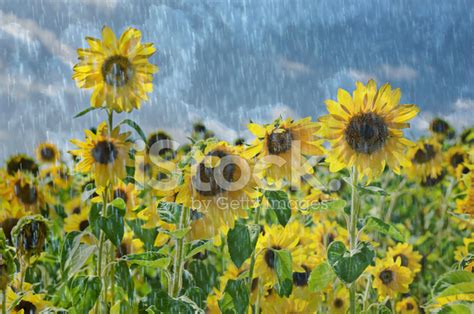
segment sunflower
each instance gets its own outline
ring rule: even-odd
[[[389,248],[387,252],[387,258],[392,258],[394,261],[400,258],[401,262],[401,266],[409,268],[413,277],[415,277],[417,273],[421,271],[421,266],[420,262],[422,257],[419,253],[413,250],[413,246],[409,244],[405,243],[398,243],[395,247]]]
[[[23,287],[26,293],[22,295],[19,295],[10,287],[7,288],[6,294],[8,313],[15,314],[24,314],[39,313],[52,305],[51,302],[45,300],[45,294],[38,294],[34,293],[32,289],[30,284],[24,283]]]
[[[12,155],[7,161],[6,164],[7,172],[8,174],[13,176],[14,175],[19,171],[33,173],[31,174],[36,175],[38,174],[38,170],[39,168],[36,162],[30,157],[26,155],[22,154]]]
[[[147,139],[147,154],[157,155],[167,160],[172,160],[176,154],[172,147],[172,139],[170,135],[160,129],[159,131],[150,134]]]
[[[67,201],[64,206],[65,211],[67,215],[78,214],[80,214],[85,206],[84,205],[80,196],[77,196]]]
[[[55,165],[41,170],[39,177],[42,182],[49,187],[56,191],[60,189],[67,189],[70,185],[72,181],[72,177],[69,174],[69,170],[67,166],[63,164]]]
[[[383,260],[377,259],[375,266],[370,266],[369,271],[374,277],[373,286],[377,291],[381,300],[386,296],[393,298],[395,298],[398,293],[407,293],[409,290],[409,286],[413,280],[413,277],[409,268],[401,266],[401,259],[397,258],[395,262],[392,258],[387,258]]]
[[[254,123],[249,123],[248,128],[256,137],[255,141],[247,148],[243,154],[244,158],[251,158],[258,155],[259,162],[259,166],[263,168],[267,179],[270,183],[279,181],[285,179],[299,182],[302,175],[313,172],[312,167],[306,163],[303,156],[319,156],[324,154],[323,141],[316,138],[315,134],[319,127],[317,123],[311,121],[311,116],[303,119],[295,121],[289,118],[285,120],[279,119],[267,125],[261,125]]]
[[[42,208],[44,208],[45,200],[43,190],[38,184],[36,179],[30,173],[17,171],[16,175],[7,177],[4,182],[0,184],[0,196],[3,196],[6,200],[11,202],[13,207],[23,206],[27,211],[38,212]]]
[[[82,209],[79,214],[72,214],[65,218],[64,223],[64,228],[65,232],[69,233],[75,231],[82,232],[88,228],[90,224],[89,219],[90,207],[88,206],[83,208]]]
[[[273,285],[277,283],[277,277],[275,269],[275,251],[282,250],[286,250],[290,252],[292,259],[292,268],[293,272],[307,272],[302,266],[305,257],[302,253],[302,251],[297,249],[300,238],[298,233],[294,233],[294,230],[288,226],[284,227],[280,225],[272,225],[265,228],[265,233],[259,237],[256,247],[256,252],[258,252],[255,262],[255,266],[254,277],[262,280],[263,285],[268,284]]]
[[[85,38],[91,48],[77,49],[79,62],[73,67],[74,73],[72,77],[79,88],[94,89],[90,100],[92,107],[98,108],[103,106],[118,112],[124,111],[129,112],[140,107],[141,101],[149,100],[147,94],[153,91],[153,73],[158,72],[158,67],[149,63],[148,59],[156,50],[151,43],[141,43],[141,32],[133,28],[127,28],[118,40],[112,30],[108,27],[102,27],[102,40],[89,37]]]
[[[416,314],[420,313],[417,302],[416,301],[413,297],[406,297],[396,303],[396,306],[395,306],[397,313],[404,314]]]
[[[208,142],[203,151],[199,150],[195,151],[193,156],[194,164],[185,168],[183,172],[183,183],[180,187],[176,198],[176,202],[204,214],[209,218],[217,222],[222,222],[230,228],[234,226],[235,217],[247,217],[247,212],[245,209],[252,206],[252,198],[259,194],[254,191],[253,181],[251,177],[251,169],[246,160],[240,157],[235,148],[224,142]]]
[[[321,126],[320,134],[330,142],[332,150],[328,153],[327,160],[331,172],[337,172],[344,168],[355,166],[360,175],[366,175],[369,180],[380,175],[387,164],[395,173],[400,174],[400,165],[405,165],[408,161],[404,155],[405,146],[413,146],[412,142],[404,138],[402,129],[410,127],[408,121],[415,117],[419,110],[415,105],[399,105],[401,93],[399,89],[392,90],[388,83],[384,85],[378,90],[375,82],[371,79],[366,86],[356,81],[356,88],[352,96],[346,91],[342,89],[338,90],[337,102],[332,100],[325,101],[329,114],[320,118]]]
[[[455,134],[454,130],[449,123],[444,120],[440,118],[436,118],[431,121],[429,128],[430,130],[435,136],[436,137],[440,139],[444,139],[445,138],[450,139],[454,138]]]
[[[12,230],[16,225],[21,218],[26,216],[31,215],[31,212],[26,211],[23,206],[17,204],[4,201],[5,202],[0,202],[0,227],[3,231],[7,239],[10,243],[10,245],[13,245],[11,234]]]
[[[42,163],[54,163],[60,159],[60,153],[56,146],[57,145],[55,145],[51,143],[40,143],[36,149],[36,155],[38,160]]]
[[[472,173],[470,177],[470,184],[467,189],[467,196],[462,199],[458,199],[456,202],[457,208],[456,207],[456,212],[463,214],[474,215],[474,173]]]
[[[457,170],[459,167],[463,167],[465,162],[469,159],[468,158],[466,151],[460,146],[453,146],[447,151],[446,156],[446,163],[448,166],[448,171],[451,175],[455,175],[457,174]]]
[[[124,233],[124,235],[122,239],[120,247],[117,248],[117,258],[120,258],[126,255],[133,254],[141,253],[144,252],[144,244],[140,239],[136,238],[134,238],[134,236],[133,232],[129,231]]]
[[[314,233],[315,233],[314,239],[320,244],[322,248],[328,248],[330,244],[334,241],[339,241],[344,242],[347,246],[348,242],[348,235],[347,231],[336,222],[332,222],[328,220],[325,220],[321,222],[315,221],[316,225]]]
[[[301,299],[293,296],[287,297],[289,298],[279,297],[276,293],[271,293],[265,298],[261,305],[262,307],[262,313],[278,313],[282,314],[305,313],[316,313],[316,308],[313,308],[310,303],[306,300]]]
[[[334,291],[329,292],[328,305],[329,303],[329,312],[327,313],[334,314],[345,314],[347,311],[349,307],[349,293],[347,288],[343,286],[341,286],[341,287]]]
[[[140,228],[149,229],[159,228],[158,233],[155,239],[154,246],[158,247],[162,246],[169,241],[170,237],[169,232],[176,230],[176,225],[167,222],[162,220],[158,212],[158,206],[159,202],[156,200],[152,200],[149,206],[144,209],[137,214],[137,218],[145,222]]]
[[[441,151],[441,146],[435,139],[419,140],[415,145],[408,150],[407,155],[411,162],[405,168],[408,178],[416,180],[421,183],[426,184],[436,181],[443,176],[443,159]]]
[[[461,262],[465,259],[474,254],[474,233],[471,233],[471,236],[468,238],[464,238],[463,240],[463,244],[462,246],[458,246],[455,251],[455,256],[454,256],[456,261]]]
[[[115,184],[118,179],[123,179],[126,175],[126,167],[130,162],[129,151],[132,144],[126,141],[129,136],[130,132],[121,133],[118,126],[109,134],[107,130],[107,126],[104,121],[99,126],[95,134],[89,130],[85,130],[86,137],[86,141],[82,142],[76,139],[70,141],[80,149],[70,151],[71,155],[80,156],[81,160],[75,167],[76,171],[83,173],[93,172],[95,179],[96,186],[106,186],[108,183]]]

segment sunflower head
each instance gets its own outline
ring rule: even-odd
[[[167,160],[172,160],[175,156],[175,152],[171,147],[171,143],[172,139],[170,135],[163,131],[159,130],[157,132],[150,134],[147,140],[147,152],[154,155],[158,155],[163,158]]]
[[[417,302],[416,301],[413,297],[406,297],[396,303],[396,306],[395,306],[397,313],[404,314],[416,314],[420,313]]]
[[[446,159],[445,161],[448,167],[448,170],[451,175],[456,175],[457,169],[459,167],[464,167],[466,163],[467,163],[469,159],[467,154],[463,147],[459,146],[453,146],[447,151],[446,155]]]
[[[413,281],[413,277],[409,268],[407,267],[401,266],[402,260],[398,257],[395,262],[392,258],[387,258],[383,260],[378,259],[375,266],[370,268],[370,272],[374,277],[373,286],[377,291],[380,298],[382,299],[387,296],[395,298],[398,293],[405,293],[409,290],[408,286]]]
[[[430,130],[433,134],[442,138],[452,139],[455,135],[455,131],[454,130],[449,123],[444,120],[440,118],[436,118],[431,121],[430,126]]]
[[[443,178],[443,166],[444,162],[441,150],[441,146],[435,139],[431,138],[432,139],[423,139],[417,142],[416,145],[410,148],[407,153],[410,162],[406,167],[407,176],[411,179],[414,179],[422,183],[426,186],[434,185]]]
[[[398,243],[395,247],[389,248],[387,252],[387,258],[391,258],[395,261],[400,258],[400,264],[401,266],[409,268],[413,277],[419,272],[421,271],[421,264],[420,264],[422,257],[419,253],[413,250],[413,246],[409,244],[405,243]]]
[[[38,172],[38,166],[34,160],[30,157],[26,155],[22,154],[16,154],[18,155],[11,156],[8,160],[6,164],[8,174],[10,175],[14,175],[19,171],[33,173],[31,174],[36,175]]]
[[[60,159],[60,155],[59,151],[55,145],[51,143],[42,143],[37,147],[36,152],[37,158],[40,162],[45,163],[53,163]]]
[[[352,95],[343,89],[339,89],[337,101],[325,100],[329,114],[320,118],[321,126],[320,135],[331,143],[331,150],[328,154],[327,160],[331,171],[335,172],[345,168],[356,167],[360,175],[366,175],[369,180],[381,174],[387,163],[395,173],[400,173],[400,165],[405,165],[407,161],[403,154],[405,147],[413,145],[403,137],[402,129],[409,127],[409,122],[419,111],[415,105],[399,105],[401,93],[399,89],[392,90],[390,84],[385,84],[378,90],[374,81],[370,80],[366,86],[357,81],[355,90]]]
[[[96,108],[104,106],[118,112],[124,111],[129,112],[140,107],[141,101],[148,99],[147,93],[152,91],[152,85],[153,73],[158,72],[158,67],[149,63],[148,58],[152,56],[156,50],[151,43],[141,43],[141,31],[128,27],[118,40],[113,31],[108,27],[103,27],[102,32],[102,39],[85,37],[90,47],[77,50],[79,62],[73,67],[74,73],[72,77],[79,88],[94,88],[91,98],[91,105]]]

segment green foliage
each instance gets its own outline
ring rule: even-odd
[[[370,244],[364,242],[360,242],[355,250],[349,252],[341,241],[334,241],[329,245],[327,256],[329,263],[338,277],[346,283],[352,283],[357,279],[372,262],[376,254]]]

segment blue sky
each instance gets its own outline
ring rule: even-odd
[[[413,124],[411,134],[424,133],[432,116],[443,116],[459,129],[474,124],[474,31],[474,7],[470,1],[318,1],[310,0],[197,1],[45,0],[21,0],[21,7],[16,0],[0,0],[0,160],[15,152],[31,153],[38,142],[51,141],[66,149],[70,138],[83,137],[82,129],[95,125],[104,118],[99,113],[73,120],[72,115],[89,106],[90,91],[78,90],[71,79],[72,67],[76,60],[75,49],[86,46],[84,36],[99,37],[102,25],[109,25],[118,33],[130,25],[142,30],[144,41],[155,43],[158,51],[151,60],[161,68],[155,79],[155,89],[148,103],[129,116],[141,124],[146,131],[166,129],[182,142],[194,121],[203,121],[221,137],[228,140],[247,135],[245,125],[250,120],[267,122],[279,115],[296,117],[319,116],[325,112],[323,101],[328,98],[334,98],[339,87],[351,90],[356,80],[366,81],[373,77],[380,83],[389,82],[403,91],[402,102],[417,104],[423,111]]]

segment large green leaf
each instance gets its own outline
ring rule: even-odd
[[[343,243],[339,241],[334,241],[329,245],[327,255],[329,263],[338,277],[346,283],[351,283],[355,281],[371,263],[375,256],[374,250],[368,243],[362,242],[359,243],[356,249],[351,252],[348,251]]]
[[[220,310],[225,314],[230,313],[247,313],[248,306],[249,302],[249,294],[247,285],[244,280],[229,280],[226,285],[223,296],[218,302]]]
[[[293,279],[292,266],[292,260],[291,253],[286,250],[273,250],[275,271],[276,271],[278,282],[276,286],[277,293],[281,296],[287,297],[291,294],[292,290]]]
[[[102,284],[100,278],[95,276],[78,276],[69,282],[70,291],[73,303],[73,308],[68,311],[71,313],[87,313],[91,310],[99,296],[101,291]]]
[[[370,232],[371,231],[376,231],[390,236],[394,239],[402,242],[405,240],[402,234],[392,225],[384,222],[381,219],[371,216],[369,218],[368,216],[365,226],[365,230]]]
[[[255,242],[252,242],[251,235],[249,229],[245,224],[238,222],[233,229],[229,230],[227,237],[227,242],[231,258],[234,263],[238,268],[244,263],[246,259],[250,257],[255,247]]]
[[[135,130],[142,140],[146,143],[147,141],[146,135],[145,134],[141,128],[137,123],[130,119],[124,119],[123,121],[118,124],[120,125],[125,124],[129,126]]]
[[[309,289],[314,292],[319,292],[323,291],[333,282],[336,277],[336,275],[329,264],[324,262],[315,267],[311,273],[308,283]]]
[[[163,257],[159,254],[155,252],[146,252],[142,253],[126,255],[121,259],[131,264],[149,267],[158,268],[164,268],[168,267],[171,261],[170,257]]]
[[[464,271],[460,270],[462,271],[454,271],[443,274],[436,283],[433,288],[433,295],[437,295],[450,286],[453,285],[465,282],[471,282],[474,286],[474,273],[468,272],[469,271]]]
[[[288,222],[291,216],[291,210],[287,193],[283,191],[266,191],[265,196],[269,202],[272,209],[275,213],[278,219],[278,221],[281,225],[285,226]]]
[[[123,217],[125,213],[122,209],[112,206],[108,206],[108,212],[106,217],[99,217],[99,225],[108,240],[109,239],[117,248],[121,245],[121,243],[124,233],[124,219]]]

